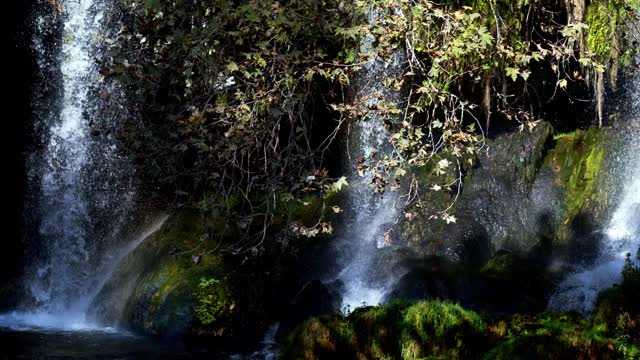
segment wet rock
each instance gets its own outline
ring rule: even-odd
[[[459,288],[459,282],[463,282],[462,275],[462,267],[442,257],[431,257],[405,266],[410,270],[399,279],[392,292],[387,296],[387,300],[400,299],[408,299],[412,300],[425,299],[443,299],[454,300],[462,297],[462,292]]]
[[[251,248],[239,255],[218,251],[228,244],[237,244],[236,233],[221,225],[218,217],[195,210],[182,209],[171,216],[158,231],[151,235],[121,261],[92,304],[92,316],[100,323],[110,326],[114,325],[153,336],[212,342],[224,347],[239,347],[260,340],[270,324],[279,320],[282,314],[294,314],[289,303],[299,289],[300,278],[298,257],[308,243],[285,231],[270,233],[262,246]],[[326,305],[336,303],[314,282],[298,300],[305,317],[317,315],[335,309]],[[251,249],[259,251],[258,256],[251,256]]]
[[[454,262],[442,257],[431,257],[414,261],[406,266],[409,270],[396,284],[393,291],[388,295],[387,300],[402,299],[413,300],[432,299],[449,300],[474,309],[512,313],[520,311],[540,311],[544,309],[557,278],[553,273],[547,270],[545,265],[532,258],[525,258],[504,250],[499,252],[478,268]]]
[[[146,239],[131,253],[122,260],[115,272],[97,296],[92,307],[94,316],[99,322],[111,325],[115,324],[147,334],[165,337],[182,337],[196,335],[211,335],[221,337],[234,336],[233,320],[237,310],[231,288],[228,284],[229,279],[224,260],[219,255],[211,254],[198,256],[198,261],[194,261],[188,251],[197,247],[206,228],[203,218],[195,213],[183,212],[172,217],[155,233]]]
[[[298,325],[311,318],[319,316],[340,313],[341,299],[338,293],[332,290],[327,286],[318,280],[313,280],[306,283],[300,291],[294,298],[289,306],[287,311],[281,320],[281,324],[278,330],[278,337],[282,337],[287,334]]]
[[[339,295],[331,291],[320,280],[312,280],[306,284],[297,296],[293,299],[292,304],[299,309],[300,313],[307,318],[327,314],[339,313],[341,300]]]
[[[417,258],[433,255],[444,256],[453,261],[475,266],[483,263],[501,249],[524,255],[551,258],[561,252],[566,261],[573,261],[574,249],[593,249],[598,240],[597,230],[603,226],[616,193],[616,171],[620,166],[620,140],[625,134],[623,129],[593,128],[568,134],[556,134],[548,123],[540,123],[531,130],[505,135],[489,142],[477,159],[477,164],[466,172],[463,190],[453,209],[457,222],[451,225],[429,217],[440,208],[436,205],[449,203],[454,195],[443,192],[424,191],[421,200],[422,207],[405,209],[415,217],[400,224],[404,245]],[[416,173],[424,188],[434,181],[433,175],[425,173]],[[587,251],[585,257],[594,251]]]

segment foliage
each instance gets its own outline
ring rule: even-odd
[[[281,197],[298,199],[309,193],[325,194],[343,186],[349,180],[332,173],[325,155],[336,148],[335,139],[344,135],[342,131],[355,122],[380,121],[389,129],[392,153],[357,159],[360,176],[369,176],[377,192],[404,190],[406,203],[415,200],[419,185],[409,169],[424,167],[439,177],[433,184],[420,184],[433,191],[450,191],[454,200],[461,191],[465,169],[473,165],[492,120],[516,124],[523,130],[535,127],[549,100],[536,94],[567,92],[588,78],[590,72],[604,72],[600,49],[582,51],[580,42],[587,25],[579,23],[562,24],[564,7],[555,2],[387,0],[345,2],[336,0],[187,1],[183,0],[137,2],[122,0],[122,10],[127,15],[117,38],[106,40],[112,45],[102,73],[119,78],[135,90],[140,116],[118,130],[119,138],[138,159],[151,188],[170,190],[181,200],[206,202],[205,192],[220,195],[224,201],[240,196],[242,206],[230,217],[262,229],[251,244],[260,243]],[[382,74],[376,94],[361,92],[358,80],[372,67],[395,68]],[[607,2],[618,11],[621,25],[630,14],[625,8],[631,0]],[[456,221],[447,207],[432,215],[449,223]],[[327,233],[326,221],[304,234]],[[595,8],[590,13],[603,14]]]
[[[373,181],[381,185],[401,183],[398,178],[405,174],[407,166],[427,167],[443,178],[435,184],[423,184],[432,191],[450,191],[457,196],[461,189],[465,169],[473,165],[477,151],[484,146],[484,134],[490,128],[491,119],[518,123],[522,130],[535,127],[549,99],[540,98],[549,82],[556,83],[552,98],[558,92],[570,92],[572,85],[585,81],[590,72],[603,72],[606,68],[597,62],[593,52],[581,50],[578,44],[587,25],[580,23],[561,24],[559,11],[552,3],[522,1],[514,2],[472,1],[463,3],[423,1],[399,1],[355,2],[361,11],[381,14],[364,29],[361,38],[375,36],[373,51],[362,56],[391,64],[401,51],[406,64],[401,75],[392,74],[382,81],[385,85],[405,94],[399,103],[387,98],[380,99],[374,108],[367,97],[338,109],[354,118],[382,118],[392,132],[393,155],[382,159],[372,159],[361,167],[376,174]],[[435,216],[449,222],[456,222],[448,207]],[[413,179],[409,193],[415,194],[419,184]]]
[[[617,358],[634,359],[640,352],[638,346],[618,337],[604,328],[596,321],[591,321],[576,313],[518,314],[509,316],[481,315],[452,303],[437,301],[422,301],[413,304],[397,302],[378,307],[357,309],[353,314],[346,318],[336,316],[313,319],[297,329],[291,334],[285,347],[284,358],[306,359],[355,358],[386,359],[527,359],[550,358]],[[626,317],[619,317],[619,323],[626,327],[629,322]]]
[[[214,324],[217,321],[224,316],[228,307],[226,295],[228,291],[220,281],[212,278],[213,279],[202,279],[194,293],[194,314],[196,318],[202,325],[206,326]]]
[[[431,356],[446,358],[476,358],[488,338],[485,323],[476,313],[462,309],[459,305],[438,301],[426,301],[413,304],[404,302],[393,302],[385,306],[356,309],[348,318],[336,317],[325,317],[312,320],[298,328],[290,337],[283,358],[302,359],[320,359],[334,357],[338,354],[343,358],[400,359],[416,359]]]
[[[332,96],[332,85],[327,86],[315,76],[341,82],[348,81],[339,67],[325,73],[323,62],[334,48],[345,47],[345,41],[335,35],[335,29],[352,21],[336,1],[296,1],[282,2],[271,0],[230,2],[217,0],[195,2],[183,0],[134,2],[124,0],[121,4],[126,17],[118,38],[107,40],[111,43],[110,58],[103,65],[104,75],[117,77],[134,88],[140,114],[117,131],[124,145],[137,159],[150,188],[173,192],[180,201],[197,201],[205,208],[211,208],[228,201],[241,202],[240,206],[232,206],[236,211],[227,215],[245,228],[270,223],[274,207],[310,193],[328,194],[337,191],[348,184],[345,178],[330,179],[323,157],[341,124],[328,120],[326,126],[311,118],[319,106],[313,102]],[[252,243],[260,242],[262,231]],[[325,128],[329,129],[324,136],[319,136]]]
[[[640,258],[636,257],[635,263],[632,259],[631,253],[626,258],[624,267],[622,273],[622,283],[600,293],[596,302],[596,309],[593,315],[594,321],[599,324],[609,332],[615,334],[618,343],[625,348],[627,352],[636,356],[640,356],[640,350],[637,345],[640,344],[640,294],[637,289],[640,288]],[[640,248],[637,253],[640,254]],[[632,344],[636,345],[634,348]]]
[[[599,358],[621,358],[624,354],[624,350],[607,334],[601,330],[593,327],[591,323],[578,314],[543,314],[538,316],[522,315],[516,315],[508,319],[499,321],[490,327],[490,331],[495,334],[498,345],[484,355],[484,359],[513,359],[546,358],[581,358],[589,356]]]
[[[627,253],[625,260],[625,264],[623,268],[622,274],[623,280],[622,285],[629,287],[634,287],[634,285],[640,284],[640,249],[639,247],[636,257],[636,262],[639,262],[639,264],[635,264],[631,257],[631,253]]]

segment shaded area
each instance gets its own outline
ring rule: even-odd
[[[14,1],[9,4],[9,12],[12,16],[12,31],[4,36],[8,43],[10,62],[8,69],[9,81],[4,84],[8,87],[5,110],[5,132],[2,141],[2,152],[5,156],[3,183],[4,194],[3,198],[2,221],[3,237],[0,261],[0,308],[6,308],[15,305],[15,295],[17,288],[17,279],[21,274],[25,259],[23,255],[21,240],[23,236],[23,209],[26,177],[23,153],[26,147],[31,115],[30,104],[34,65],[30,49],[31,30],[29,25],[32,8],[30,1]]]
[[[215,355],[209,349],[189,347],[179,344],[168,344],[148,338],[119,333],[89,332],[11,332],[0,328],[0,344],[2,344],[2,359],[91,359],[120,359],[124,360],[145,359],[209,359]],[[217,356],[227,357],[221,353]]]

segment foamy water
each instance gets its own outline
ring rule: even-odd
[[[99,326],[87,320],[84,313],[72,313],[74,312],[62,313],[32,312],[12,312],[4,314],[0,314],[0,328],[6,328],[15,331],[78,331],[114,333],[119,331],[116,328]]]

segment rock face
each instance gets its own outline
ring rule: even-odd
[[[414,262],[409,266],[410,270],[400,278],[392,292],[388,295],[387,300],[399,299],[412,300],[437,299],[453,301],[472,309],[507,313],[524,312],[536,312],[545,310],[548,297],[553,289],[552,285],[556,279],[546,271],[545,265],[536,260],[501,250],[480,268],[466,266],[441,257],[434,256]]]
[[[236,305],[228,283],[228,276],[223,259],[218,255],[202,253],[201,247],[207,224],[201,216],[191,213],[182,213],[170,218],[161,229],[143,241],[133,252],[123,259],[113,276],[105,285],[94,302],[94,315],[97,320],[106,324],[114,324],[152,335],[176,337],[194,334],[212,334],[220,336],[231,335],[231,323],[234,316]]]
[[[597,257],[603,241],[608,241],[603,233],[619,198],[620,185],[626,159],[625,148],[633,123],[607,128],[592,128],[567,134],[557,134],[549,124],[540,123],[531,130],[502,136],[488,143],[473,168],[467,170],[462,191],[452,211],[458,222],[450,225],[429,218],[440,205],[452,200],[452,194],[428,191],[421,195],[421,206],[404,210],[415,214],[415,218],[400,225],[403,243],[398,246],[398,251],[402,251],[409,270],[388,297],[413,299],[436,298],[453,300],[472,308],[493,311],[516,312],[543,311],[555,287],[573,266],[590,264]],[[431,174],[419,174],[423,188],[430,188]]]
[[[451,194],[436,193],[428,190],[421,196],[422,208],[406,209],[418,215],[413,220],[404,222],[401,226],[403,244],[417,259],[433,255],[445,256],[451,260],[480,266],[498,251],[502,250],[534,256],[549,257],[552,251],[559,251],[568,256],[579,253],[585,257],[600,239],[596,231],[607,217],[616,175],[616,145],[623,130],[591,128],[585,131],[579,130],[574,133],[558,135],[548,123],[539,123],[533,129],[506,135],[488,143],[473,168],[467,170],[462,192],[454,207],[457,223],[448,225],[428,218],[436,210],[442,210],[431,204],[445,204],[453,199]],[[423,188],[429,187],[430,174],[422,174]]]
[[[623,161],[617,153],[618,144],[624,136],[624,129],[593,129],[558,135],[547,123],[540,123],[530,131],[506,135],[488,143],[474,167],[466,171],[463,190],[453,210],[458,222],[449,226],[428,217],[452,196],[444,192],[423,192],[420,197],[423,207],[404,209],[416,213],[416,217],[399,225],[400,245],[384,251],[400,252],[405,273],[388,299],[397,298],[413,299],[436,298],[453,300],[470,307],[510,312],[543,310],[551,287],[566,261],[588,260],[589,254],[594,254],[600,240],[598,229],[609,216],[608,212],[616,198],[615,188],[616,170]],[[204,337],[218,339],[259,338],[271,321],[289,318],[281,323],[284,333],[308,317],[335,312],[340,301],[330,288],[317,281],[306,283],[295,272],[306,267],[299,259],[305,241],[270,233],[269,245],[254,249],[260,256],[223,256],[209,236],[218,227],[213,217],[180,210],[122,261],[94,302],[94,315],[97,320],[153,335],[175,337]],[[430,174],[415,172],[425,188],[429,187]],[[293,210],[287,218],[304,218]],[[316,222],[316,217],[310,216],[308,223]]]
[[[92,315],[98,322],[108,326],[114,325],[141,333],[162,337],[189,339],[205,338],[209,341],[220,341],[220,345],[233,347],[240,343],[257,341],[271,323],[282,318],[283,314],[294,320],[290,327],[310,317],[334,311],[336,306],[330,304],[334,295],[315,281],[299,295],[295,304],[290,303],[305,283],[300,279],[299,269],[303,267],[299,260],[300,253],[311,243],[299,238],[282,226],[268,234],[263,244],[239,255],[231,252],[236,233],[222,225],[219,217],[193,210],[180,210],[171,215],[159,230],[147,238],[118,264],[115,272],[96,297],[92,305]],[[307,214],[317,209],[312,206],[305,212],[294,206],[285,213],[304,224],[305,215],[315,222],[318,218]]]

